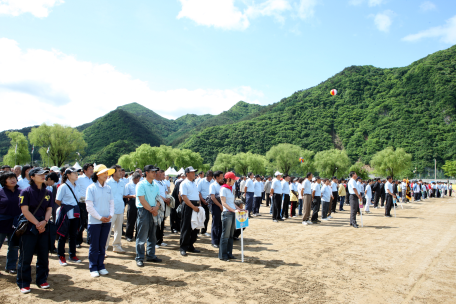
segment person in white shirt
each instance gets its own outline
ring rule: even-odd
[[[131,181],[125,185],[124,198],[127,199],[127,218],[126,231],[125,235],[127,242],[133,242],[133,235],[137,218],[136,195],[136,186],[140,180],[141,177],[139,173],[135,172],[132,177]]]
[[[303,199],[302,194],[302,190],[303,188],[302,183],[304,180],[303,178],[299,178],[297,182],[298,201],[298,215],[301,216],[302,216]]]
[[[16,175],[18,181],[22,178],[21,175],[22,167],[18,165],[16,165],[15,167],[14,165],[13,171]]]
[[[213,176],[213,171],[209,170],[206,174],[206,178],[203,177],[199,182],[197,186],[197,187],[199,194],[200,201],[202,202],[202,206],[205,212],[206,216],[203,229],[201,229],[201,234],[206,235],[204,236],[210,237],[210,235],[207,231],[207,227],[210,215],[209,210],[208,204],[206,201],[209,195],[209,188],[211,184]]]
[[[448,188],[449,190],[449,195],[451,198],[452,194],[452,189],[453,191],[452,186],[452,184],[449,184]]]
[[[282,204],[282,185],[280,180],[282,175],[283,174],[277,171],[275,174],[275,178],[273,179],[271,188],[270,192],[271,198],[272,196],[273,214],[273,222],[283,221],[284,220],[280,217]]]
[[[337,202],[339,197],[338,194],[338,180],[336,176],[333,176],[332,179],[331,183],[330,183],[332,195],[333,199],[332,198],[332,203],[330,203],[330,207],[328,209],[329,216],[331,216],[331,213],[336,213]]]
[[[327,221],[332,218],[328,213],[329,205],[332,201],[334,198],[332,194],[332,190],[329,179],[324,179],[323,181],[324,185],[321,189],[321,195],[322,215],[322,221]]]
[[[241,196],[244,196],[245,194],[244,190],[245,191],[246,178],[247,177],[243,176],[240,178],[242,179],[240,183],[240,188]]]
[[[290,218],[296,217],[296,210],[298,199],[298,182],[297,184],[298,178],[293,177],[292,179],[291,177],[292,182],[290,184]]]
[[[29,172],[32,168],[32,167],[28,165],[24,165],[22,168],[21,175],[21,180],[18,181],[17,184],[19,188],[19,190],[23,190],[29,187],[30,185],[30,181]]]
[[[89,186],[93,184],[92,175],[93,175],[94,167],[92,163],[87,163],[83,165],[83,175],[79,176],[76,182],[78,186],[79,190],[79,200],[78,204],[80,211],[80,227],[77,238],[77,243],[76,247],[80,248],[83,241],[83,235],[84,229],[87,229],[88,225],[88,214],[87,207],[85,202],[86,198],[86,191]],[[87,233],[87,243],[90,244],[90,239]]]
[[[245,184],[244,190],[245,200],[246,201],[245,206],[245,208],[248,212],[249,219],[251,216],[251,214],[253,210],[254,192],[254,187],[253,183],[254,179],[254,176],[252,172],[248,172],[248,178]]]
[[[164,170],[159,170],[156,175],[156,179],[154,181],[157,185],[159,187],[159,191],[160,195],[164,202],[165,212],[169,207],[171,200],[165,196],[168,194],[168,188],[166,184],[164,182]],[[156,249],[161,248],[159,247],[167,246],[167,244],[163,242],[164,232],[164,224],[165,220],[161,221],[161,225],[157,225],[156,234],[156,246],[155,244]]]
[[[402,202],[405,203],[407,202],[406,194],[407,188],[407,184],[406,179],[402,179],[404,180],[401,183],[401,187],[402,193],[401,198],[402,196]]]
[[[261,177],[260,175],[256,175],[255,177],[255,181],[253,182],[254,186],[254,197],[253,212],[252,216],[260,216],[260,215],[259,211],[262,198],[262,188]]]
[[[282,204],[282,211],[281,215],[282,219],[288,219],[288,210],[290,203],[290,188],[289,184],[290,180],[290,176],[284,173],[282,183],[281,181],[282,187],[282,193],[283,197]]]
[[[350,225],[354,227],[355,228],[359,228],[356,221],[356,216],[359,211],[359,201],[363,199],[362,198],[358,190],[356,181],[357,177],[357,176],[356,172],[352,171],[349,173],[350,179],[348,183],[349,199],[351,211],[350,214]]]
[[[222,230],[222,219],[221,219],[223,208],[220,198],[220,190],[224,180],[223,171],[214,171],[214,178],[215,182],[211,183],[209,190],[209,194],[211,198],[212,203],[210,207],[212,215],[211,243],[214,248],[219,248],[221,238]]]
[[[389,176],[387,177],[387,181],[385,185],[386,202],[385,209],[385,216],[388,217],[392,217],[390,214],[393,202],[393,197],[396,198],[396,195],[393,193],[392,178],[393,177]]]
[[[311,221],[314,225],[315,224],[322,222],[318,219],[318,214],[320,210],[321,202],[321,178],[319,176],[312,178],[312,203],[311,208],[312,206],[312,212]]]
[[[266,177],[266,181],[264,184],[264,190],[266,201],[266,207],[271,206],[270,213],[272,216],[272,204],[271,199],[272,199],[270,195],[270,191],[272,184],[272,178],[269,176]]]
[[[372,198],[372,191],[371,186],[373,182],[372,180],[368,180],[368,183],[365,190],[365,196],[366,202],[364,211],[366,212],[364,213],[370,213],[370,208],[369,208],[371,204]]]
[[[302,184],[301,194],[303,199],[303,215],[302,224],[305,225],[312,224],[312,223],[310,219],[310,215],[312,200],[312,185],[311,181],[313,178],[312,173],[308,172]]]

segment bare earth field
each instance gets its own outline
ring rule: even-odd
[[[200,237],[195,246],[203,252],[183,257],[179,255],[179,236],[170,234],[168,225],[165,241],[169,246],[157,249],[157,257],[164,259],[162,264],[145,263],[145,268],[138,268],[134,260],[135,252],[134,243],[122,242],[127,254],[108,253],[106,265],[110,275],[91,279],[88,269],[88,246],[84,245],[78,252],[78,256],[83,260],[81,264],[70,264],[66,267],[59,266],[57,256],[50,256],[49,290],[40,290],[33,284],[31,294],[21,295],[15,283],[15,276],[5,274],[0,277],[0,303],[104,302],[125,303],[296,303],[456,303],[456,198],[431,199],[404,205],[404,209],[397,210],[397,218],[387,218],[383,216],[384,209],[371,209],[372,214],[364,216],[364,228],[354,229],[349,226],[349,211],[337,213],[331,221],[317,225],[303,226],[299,217],[273,224],[267,207],[261,207],[262,217],[251,219],[250,226],[245,232],[245,264],[239,261],[223,262],[218,259],[217,250],[211,247],[209,237]],[[0,268],[5,269],[6,243],[0,253]],[[235,242],[234,255],[240,258],[240,242]]]

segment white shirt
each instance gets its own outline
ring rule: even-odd
[[[158,187],[159,189],[159,193],[162,198],[166,198],[167,185],[162,181],[154,180],[154,181]]]
[[[318,197],[321,196],[321,191],[320,184],[316,182],[314,183],[312,183],[312,191],[315,191],[314,197]]]
[[[331,187],[324,184],[321,190],[322,197],[322,201],[329,202],[330,202],[331,196]]]
[[[356,194],[354,190],[355,189],[357,189],[357,185],[356,181],[352,178],[351,177],[348,183],[348,188],[349,194]]]
[[[197,187],[196,182],[191,182],[190,180],[186,179],[181,184],[180,190],[182,195],[186,195],[189,200],[192,201],[199,201],[199,193]]]
[[[262,189],[261,182],[259,181],[254,181],[254,197],[261,197]]]
[[[209,188],[211,184],[211,182],[207,181],[207,178],[205,178],[200,180],[197,186],[198,191],[201,195],[204,200],[206,200],[206,199],[209,194]]]
[[[91,178],[86,176],[84,173],[83,175],[79,176],[77,181],[76,182],[79,188],[79,196],[81,197],[85,197],[87,188],[92,184],[93,184],[93,182]]]
[[[304,195],[308,194],[312,194],[312,183],[306,178],[303,182],[302,184],[304,189],[303,193]]]
[[[216,181],[215,183],[211,183],[210,187],[209,188],[209,195],[213,195],[212,194],[216,195],[220,193],[220,189],[221,187]]]
[[[18,187],[19,185],[19,190],[23,190],[29,187],[30,186],[29,181],[27,178],[25,178],[21,179],[21,180],[17,182]]]
[[[282,193],[288,195],[290,194],[290,191],[289,182],[284,179],[281,183],[282,185]]]
[[[240,183],[240,190],[243,194],[245,187],[246,181],[244,180],[243,179]]]
[[[364,188],[362,184],[360,184],[362,183],[358,181],[357,184],[357,189],[360,194],[363,193],[364,193]]]
[[[331,184],[331,188],[332,192],[336,192],[338,191],[338,187],[336,182],[332,181]]]
[[[274,194],[282,194],[282,185],[280,181],[276,178],[274,178],[274,180],[272,182],[271,190],[272,189],[274,190]]]
[[[253,181],[252,179],[247,179],[245,186],[246,188],[247,186],[247,191],[245,192],[252,192],[253,194],[254,190],[254,186]]]
[[[385,194],[388,194],[388,190],[387,192],[388,189],[391,193],[392,195],[393,191],[393,187],[392,185],[388,180],[385,185]]]
[[[366,187],[365,194],[366,192],[366,197],[369,199],[373,198],[372,197],[372,193],[371,186],[368,184]]]
[[[298,184],[297,188],[298,194],[298,199],[302,199],[301,191],[303,187],[302,184]]]

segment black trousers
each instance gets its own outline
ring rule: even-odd
[[[393,199],[392,195],[388,194],[386,194],[386,202],[385,211],[385,215],[390,215],[390,212],[393,205]]]
[[[180,249],[186,251],[194,251],[194,244],[197,240],[198,230],[196,229],[192,229],[191,224],[191,220],[193,209],[184,202],[182,202],[183,206],[181,221]],[[190,201],[195,206],[199,206],[199,201]]]
[[[135,198],[131,199],[127,199],[127,205],[128,206],[127,211],[127,215],[126,232],[125,237],[128,238],[133,239],[133,235],[134,233],[137,216],[137,211],[136,202]]]
[[[165,218],[160,225],[156,226],[156,231],[155,229],[156,237],[156,245],[161,245],[163,241],[164,231],[164,226]]]
[[[31,268],[34,252],[37,256],[36,265],[36,280],[35,282],[38,286],[46,282],[49,274],[49,246],[48,242],[49,234],[47,230],[43,233],[39,234],[35,234],[28,232],[21,237],[20,246],[20,253],[17,271],[17,277],[16,281],[19,288],[29,287],[32,281]]]
[[[273,196],[273,220],[277,220],[281,219],[280,212],[281,214],[282,200],[282,194],[278,194],[274,193]]]
[[[266,206],[269,206],[271,202],[270,193],[267,193],[265,194],[266,198]]]
[[[290,195],[288,194],[284,194],[283,197],[282,215],[283,218],[288,218],[289,216],[288,212],[290,201]]]
[[[205,212],[206,218],[205,217],[204,227],[205,228],[201,229],[201,234],[203,234],[207,232],[207,228],[210,216],[209,216],[210,214],[208,205],[207,205],[203,203],[201,205],[203,208]]]
[[[318,220],[318,214],[320,210],[321,201],[321,197],[319,196],[314,196],[314,198],[311,205],[312,211],[311,221],[314,222]]]
[[[211,239],[211,243],[214,245],[220,245],[220,240],[222,232],[222,225],[221,216],[222,212],[219,206],[212,204],[212,218]]]
[[[69,228],[67,235],[64,237],[60,235],[59,237],[58,244],[58,255],[61,256],[65,256],[65,247],[66,241],[69,237],[69,254],[70,258],[76,256],[76,241],[78,233],[78,229],[80,225],[80,221],[79,218],[69,219],[70,223]]]
[[[84,229],[87,229],[88,221],[88,213],[86,207],[86,205],[87,204],[78,202],[78,204],[80,211],[80,225],[76,241],[77,245],[79,245],[83,243],[83,235]],[[87,244],[90,244],[90,240],[87,233]]]
[[[383,208],[385,201],[385,195],[383,192],[381,195],[381,205]]]
[[[376,191],[374,197],[374,207],[378,207],[379,200],[380,198],[380,193],[379,195],[378,191]]]
[[[350,223],[351,225],[355,225],[357,224],[356,219],[357,212],[359,212],[359,200],[357,196],[353,194],[350,194],[349,199],[351,211],[350,212]]]
[[[420,200],[420,195],[421,193],[416,192],[415,191],[414,196],[415,201]]]
[[[337,212],[336,211],[337,204],[339,197],[337,190],[332,192],[333,198],[332,204],[331,208],[328,208],[329,211],[333,213]]]
[[[180,205],[178,199],[176,202],[175,208],[172,208],[170,211],[170,226],[171,230],[180,231],[181,221],[180,215],[178,214],[176,210],[179,205]]]

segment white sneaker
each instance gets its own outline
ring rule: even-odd
[[[328,216],[327,219],[332,219],[333,217],[332,216]]]
[[[302,223],[303,225],[307,225],[309,224],[305,221],[303,221]]]
[[[328,218],[324,218],[322,219],[320,220],[322,221],[329,221]]]
[[[110,273],[105,269],[103,269],[99,271],[100,276],[101,275],[106,275]]]
[[[162,242],[160,245],[161,247],[166,246],[169,244]]]
[[[272,221],[277,223],[279,221],[276,220],[274,220]]]
[[[210,234],[206,232],[204,235],[207,237],[211,237],[211,234]],[[163,246],[163,243],[162,244]],[[165,246],[166,246],[166,245],[165,244]]]
[[[310,225],[314,224],[310,221],[310,220],[306,222],[309,224]]]
[[[118,253],[125,253],[126,252],[123,248],[119,247],[121,248],[115,248],[114,247],[113,252]]]
[[[256,217],[256,214],[252,214],[251,217]]]
[[[161,247],[159,245],[155,245],[155,248],[158,249]]]
[[[89,273],[91,274],[90,275],[93,277],[99,277],[100,275],[98,271],[93,271]]]

